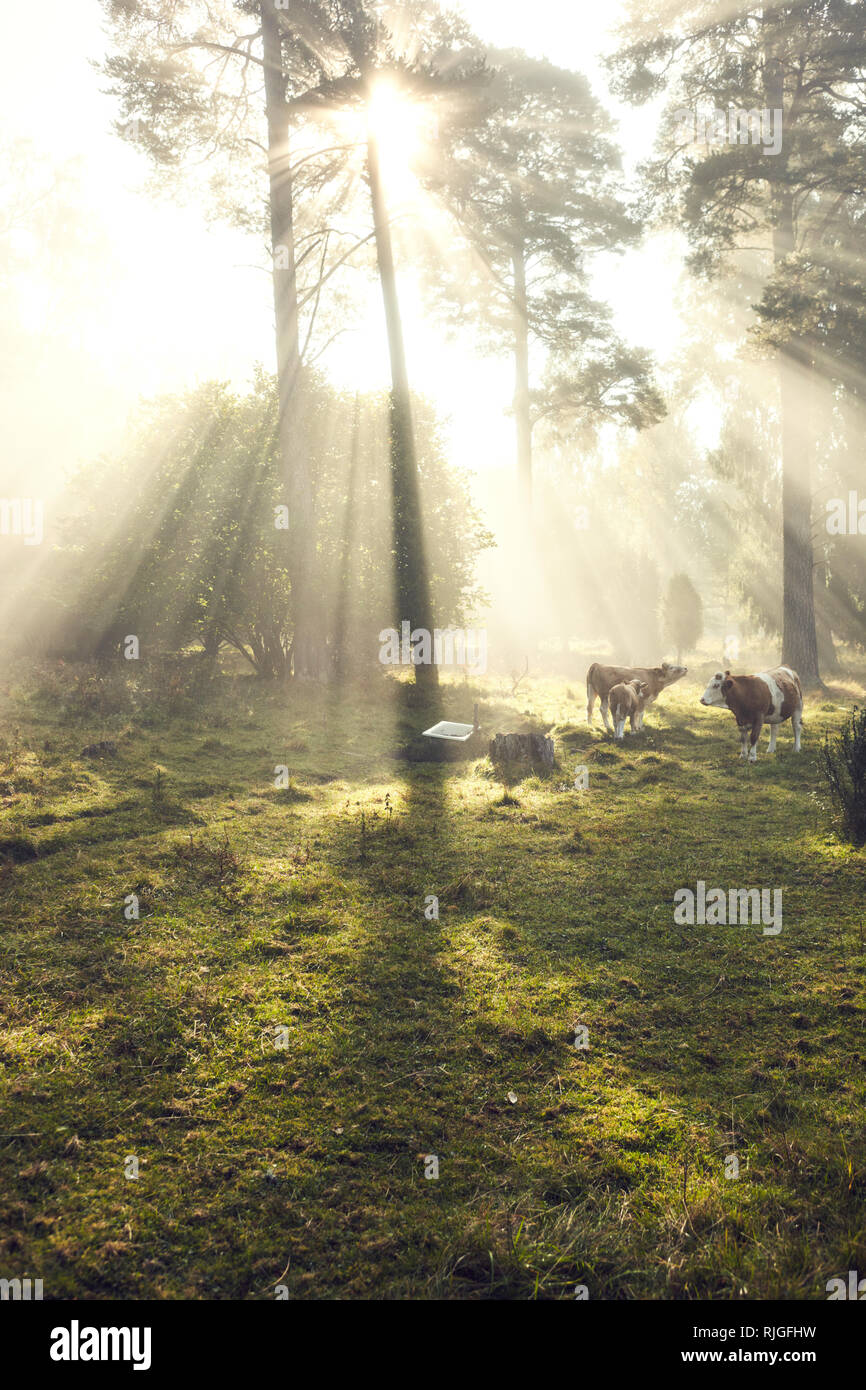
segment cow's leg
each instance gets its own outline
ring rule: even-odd
[[[801,735],[802,713],[802,708],[794,711],[792,715],[792,725],[794,733],[794,751],[798,753],[801,751]]]
[[[759,715],[755,719],[751,727],[749,757],[750,762],[757,762],[757,745],[760,733],[763,726],[763,717]]]
[[[588,690],[588,697],[586,710],[587,714],[587,723],[591,725],[593,721],[593,716],[595,701],[598,693],[591,687]]]
[[[741,725],[740,727],[741,743],[741,752],[740,756],[743,758],[748,758],[748,739],[750,726],[746,725]]]
[[[613,732],[609,717],[609,703],[608,696],[606,695],[601,698],[600,707],[606,731],[609,732]]]
[[[770,727],[770,734],[768,748],[767,750],[769,754],[775,753],[778,730],[778,724],[772,724]]]
[[[624,739],[625,717],[624,715],[621,719],[617,719],[614,726],[614,735],[617,740],[621,741]]]

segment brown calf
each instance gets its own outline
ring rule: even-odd
[[[639,732],[642,726],[645,705],[650,692],[649,686],[637,678],[627,682],[621,682],[612,687],[609,693],[609,707],[614,727],[614,737],[621,741],[624,737],[625,718],[629,719],[632,733]]]

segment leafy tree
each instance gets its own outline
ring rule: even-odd
[[[682,572],[671,577],[666,588],[663,603],[663,628],[666,636],[675,646],[677,664],[680,664],[682,655],[695,649],[703,631],[703,606],[701,598],[688,576]]]
[[[593,96],[586,77],[516,51],[487,50],[485,57],[493,72],[475,104],[467,104],[462,119],[443,131],[441,160],[427,171],[428,184],[439,193],[456,220],[459,236],[447,249],[451,273],[443,282],[458,319],[472,319],[487,349],[511,351],[515,365],[514,405],[519,493],[524,506],[531,502],[533,432],[539,421],[579,421],[582,426],[613,420],[639,428],[662,417],[662,400],[653,386],[648,354],[627,348],[614,334],[609,308],[591,296],[588,283],[594,254],[635,244],[641,228],[622,201],[620,163],[609,118]],[[444,276],[437,266],[436,285]]]
[[[118,49],[103,65],[122,112],[116,129],[149,155],[165,184],[190,187],[222,215],[269,238],[272,271],[283,490],[290,514],[285,563],[290,576],[293,616],[292,664],[296,675],[318,675],[323,657],[317,641],[322,601],[317,595],[314,464],[296,401],[303,356],[309,354],[322,285],[369,237],[350,237],[350,246],[333,230],[316,222],[314,182],[300,160],[294,162],[290,141],[290,103],[316,76],[305,52],[296,52],[285,9],[268,0],[104,0]],[[202,166],[212,171],[207,192],[195,179]],[[308,218],[298,228],[296,207],[299,191]],[[293,11],[305,12],[304,0],[295,0]]]
[[[281,545],[282,495],[278,441],[279,398],[275,380],[260,373],[250,394],[241,396],[210,382],[181,398],[162,398],[147,407],[123,456],[99,460],[76,477],[66,536],[50,574],[54,615],[42,614],[49,643],[73,656],[114,649],[126,633],[137,633],[145,650],[179,651],[194,642],[213,655],[224,642],[239,652],[262,677],[282,677],[291,667],[291,582]],[[316,502],[325,586],[322,610],[329,617],[317,636],[330,664],[344,671],[369,668],[378,655],[377,632],[390,624],[391,598],[388,562],[391,548],[385,402],[377,393],[352,401],[309,372],[298,390],[303,426],[319,461]],[[491,541],[468,497],[465,480],[448,466],[438,421],[428,402],[412,401],[418,429],[420,486],[427,524],[431,579],[436,605],[446,621],[458,622],[482,600],[473,576],[477,555]],[[348,498],[355,530],[346,530]]]
[[[816,379],[827,370],[828,345],[817,321],[830,277],[859,320],[860,292],[847,293],[847,262],[834,244],[840,220],[851,219],[862,196],[866,107],[866,16],[862,7],[839,0],[802,0],[798,3],[722,4],[717,0],[696,0],[657,12],[634,6],[626,46],[614,61],[621,90],[637,102],[666,91],[671,99],[663,124],[661,155],[647,168],[647,183],[662,213],[684,224],[693,245],[692,266],[709,274],[747,247],[764,246],[768,269],[758,318],[766,341],[776,348],[780,365],[783,557],[783,660],[796,668],[807,685],[820,682],[813,584],[814,559],[811,526],[813,430],[810,417]],[[681,113],[698,116],[731,110],[781,112],[781,148],[772,154],[762,143],[717,138],[702,147],[681,133]],[[832,295],[824,303],[825,320],[832,314]]]
[[[287,474],[290,523],[289,567],[295,611],[294,669],[314,674],[318,666],[315,632],[321,625],[321,576],[315,576],[314,459],[302,430],[295,396],[304,349],[300,325],[305,308],[315,316],[324,284],[370,235],[360,236],[344,251],[340,232],[327,221],[299,237],[296,205],[337,186],[341,211],[346,198],[346,165],[362,146],[391,357],[390,438],[394,531],[393,552],[398,608],[415,626],[433,626],[409,394],[389,219],[376,136],[371,126],[340,136],[323,128],[311,131],[311,115],[367,111],[379,82],[387,79],[418,98],[437,84],[425,44],[451,50],[456,24],[425,0],[399,5],[360,0],[236,0],[204,5],[195,0],[158,0],[138,5],[126,0],[105,0],[123,42],[123,52],[105,65],[124,103],[125,130],[143,114],[142,128],[133,131],[160,166],[173,170],[193,149],[223,156],[219,182],[222,205],[248,223],[251,151],[266,149],[280,409],[279,434]],[[314,146],[294,159],[301,130]],[[435,667],[417,667],[416,678],[436,681]],[[299,288],[299,273],[315,266],[307,289]],[[248,15],[255,27],[238,33],[238,21]]]
[[[383,88],[416,105],[439,99],[479,74],[478,60],[467,27],[426,0],[396,5],[365,3],[360,0],[317,0],[302,9],[299,22],[290,16],[288,24],[317,75],[316,84],[292,103],[293,108],[329,120],[354,114],[365,118],[363,170],[370,200],[391,367],[389,448],[393,513],[393,553],[396,601],[401,619],[431,631],[434,623],[420,496],[408,374],[397,285],[387,193],[381,167],[380,136],[370,115]],[[438,676],[435,665],[416,667],[415,680],[435,684]],[[323,175],[323,185],[342,173],[342,161],[334,159]],[[448,72],[438,70],[436,57],[445,53]],[[308,38],[312,18],[315,42]]]

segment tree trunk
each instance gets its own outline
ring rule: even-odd
[[[288,133],[287,80],[284,70],[279,18],[271,0],[262,0],[260,11],[263,39],[264,72],[268,143],[269,192],[278,391],[278,440],[289,514],[288,544],[289,548],[288,568],[291,590],[293,627],[292,662],[295,676],[319,676],[321,642],[313,598],[315,545],[311,466],[302,424],[298,388],[301,370],[293,211],[293,194]]]
[[[378,267],[386,322],[392,381],[389,404],[389,427],[392,504],[392,531],[398,627],[407,619],[413,628],[423,628],[432,633],[434,626],[424,537],[408,375],[394,265],[391,232],[380,169],[379,150],[371,130],[367,142],[367,167],[374,225]],[[432,687],[438,683],[437,667],[432,664],[415,666],[415,684]]]
[[[537,734],[497,733],[489,744],[489,757],[494,762],[513,762],[526,760],[539,763],[551,768],[555,761],[555,747],[553,739]]]
[[[513,404],[516,425],[518,490],[520,504],[528,516],[532,506],[532,434],[530,412],[529,345],[526,270],[524,249],[522,245],[511,252],[514,283],[514,324],[515,386]]]
[[[814,601],[814,571],[811,512],[810,439],[808,401],[813,367],[796,348],[789,347],[782,353],[781,382],[783,564],[783,619],[782,662],[798,672],[803,686],[812,688],[821,685]]]
[[[338,580],[334,627],[334,676],[338,686],[344,683],[350,666],[354,664],[355,653],[348,650],[348,636],[351,613],[351,569],[354,551],[357,516],[357,487],[360,453],[360,395],[356,391],[354,408],[352,438],[343,525],[341,562]]]
[[[819,610],[816,614],[816,623],[819,659],[821,669],[826,672],[836,674],[842,669],[835,648],[831,626],[826,614],[821,611],[819,606]]]
[[[821,685],[815,620],[813,548],[811,526],[810,414],[808,402],[815,366],[806,343],[795,339],[780,352],[780,392],[782,479],[783,565],[783,612],[782,663],[796,670],[804,687],[811,688]],[[794,198],[786,181],[787,116],[784,105],[784,74],[781,64],[768,57],[765,84],[768,108],[783,111],[783,151],[773,169],[776,177],[772,191],[775,208],[773,235],[774,266],[795,251]]]

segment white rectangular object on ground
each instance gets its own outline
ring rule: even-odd
[[[422,732],[424,736],[455,741],[467,741],[472,734],[475,726],[447,721],[441,721],[429,729]]]

